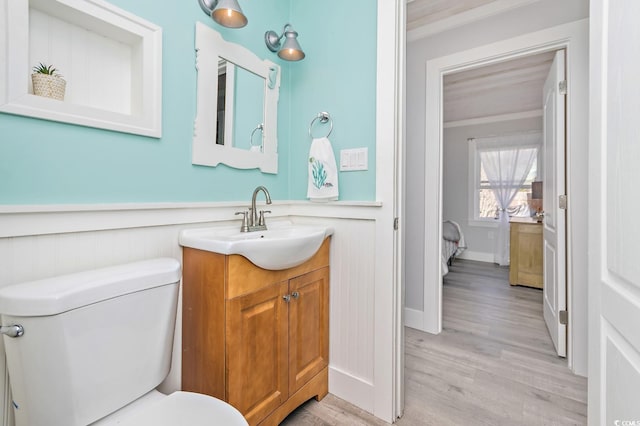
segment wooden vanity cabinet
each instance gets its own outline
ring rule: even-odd
[[[244,257],[236,255],[223,255],[184,247],[183,287],[182,390],[208,394],[228,402],[239,410],[251,425],[277,425],[294,409],[310,398],[322,399],[328,393],[329,305],[329,238],[317,253],[302,265],[282,271],[264,270],[254,265]]]

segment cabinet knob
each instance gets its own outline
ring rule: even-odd
[[[283,296],[282,296],[284,301],[287,302],[289,302],[291,297],[290,295],[285,295]]]
[[[293,292],[291,295],[294,299],[298,299],[300,295],[297,291]]]

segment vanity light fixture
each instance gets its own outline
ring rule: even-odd
[[[294,31],[292,25],[288,23],[284,27],[281,35],[278,35],[275,31],[271,30],[265,33],[265,42],[269,50],[273,52],[278,52],[278,55],[281,59],[289,61],[298,61],[305,58],[305,54],[301,48],[297,40],[298,33]],[[281,48],[281,40],[284,36],[285,38]]]
[[[205,14],[210,17],[216,22],[224,27],[233,28],[241,28],[247,25],[248,21],[237,1],[238,0],[198,0],[200,6]]]

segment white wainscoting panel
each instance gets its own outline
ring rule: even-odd
[[[151,227],[72,233],[6,238],[0,239],[0,257],[4,266],[0,269],[0,286],[59,275],[158,257],[173,257],[180,260],[182,256],[181,248],[178,244],[178,232],[188,226],[173,226]],[[195,226],[207,226],[207,224],[199,224]]]
[[[192,204],[163,206],[150,205],[129,206],[125,208],[110,206],[79,206],[73,207],[51,206],[49,214],[46,207],[25,207],[23,214],[16,206],[0,210],[0,262],[0,287],[16,283],[157,257],[171,257],[182,260],[182,250],[178,243],[179,232],[185,228],[218,225],[239,224],[239,220],[227,221],[242,203],[204,203],[200,206]],[[289,218],[295,222],[325,224],[335,227],[331,248],[330,319],[330,392],[370,412],[374,412],[374,314],[376,219],[379,203],[312,206],[307,203],[281,203],[272,207],[274,217]],[[180,389],[181,341],[181,312],[178,312],[171,373],[159,389],[168,393]],[[13,426],[13,421],[6,376],[0,372],[0,418],[5,426]],[[0,340],[0,371],[5,371],[4,346]],[[33,229],[42,230],[43,234],[35,235]]]
[[[330,373],[329,392],[341,398],[346,399],[373,413],[374,393],[374,350],[375,246],[375,220],[294,217],[294,222],[322,224],[333,226],[335,231],[332,237],[330,274]]]

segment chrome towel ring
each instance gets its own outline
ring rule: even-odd
[[[325,124],[329,121],[330,126],[329,130],[325,137],[329,137],[332,132],[333,128],[333,121],[331,118],[330,114],[327,112],[320,112],[314,117],[309,126],[309,135],[311,138],[315,138],[312,134],[312,128],[314,124],[318,119],[321,124]]]
[[[256,146],[262,148],[262,137],[260,140],[260,144],[256,145],[253,144],[254,136],[255,133],[259,130],[262,132],[264,132],[264,125],[265,124],[261,123],[253,130],[250,136],[250,147],[252,147]]]

